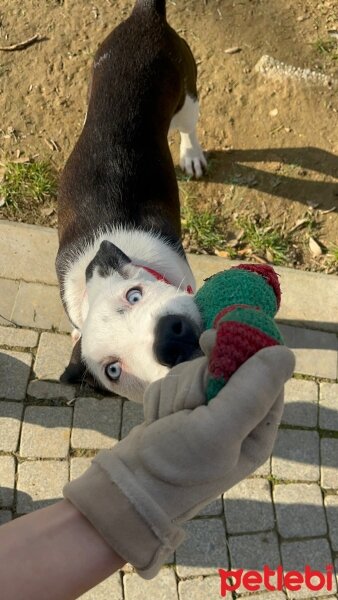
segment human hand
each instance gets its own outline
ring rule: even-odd
[[[100,451],[89,470],[82,477],[65,486],[65,495],[90,521],[118,554],[135,566],[142,577],[149,578],[155,575],[165,560],[185,538],[179,525],[199,512],[206,504],[250,474],[267,459],[271,452],[282,413],[284,383],[293,373],[294,357],[291,351],[281,345],[262,350],[241,366],[217,396],[205,405],[204,387],[207,370],[207,358],[201,358],[175,367],[164,379],[150,385],[145,395],[145,422],[132,430],[128,436],[109,451]],[[213,332],[208,332],[201,340],[202,347],[208,354],[214,342]]]

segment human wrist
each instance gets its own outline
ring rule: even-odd
[[[177,527],[147,492],[144,486],[140,485],[135,476],[112,451],[101,451],[87,471],[80,477],[66,485],[63,491],[65,498],[70,501],[79,512],[88,520],[107,543],[126,562],[130,562],[141,576],[147,579],[154,577],[164,562],[173,552],[185,537],[183,531]]]

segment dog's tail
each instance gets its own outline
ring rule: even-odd
[[[138,8],[156,12],[157,13],[164,18],[166,18],[166,0],[136,0],[135,8]]]

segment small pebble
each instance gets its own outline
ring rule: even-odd
[[[227,54],[233,54],[237,53],[241,51],[241,48],[239,47],[230,47],[223,51]]]

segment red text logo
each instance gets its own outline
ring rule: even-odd
[[[220,592],[222,597],[226,596],[227,592],[232,592],[238,590],[241,585],[248,591],[258,591],[263,586],[270,591],[280,591],[284,588],[291,591],[296,591],[300,590],[303,584],[311,591],[318,591],[324,589],[328,591],[332,591],[333,585],[333,565],[327,565],[324,572],[318,570],[314,570],[308,565],[305,566],[304,573],[295,570],[284,572],[281,565],[274,570],[264,564],[263,572],[252,570],[244,571],[243,569],[229,570],[219,569],[218,572],[220,576]]]

